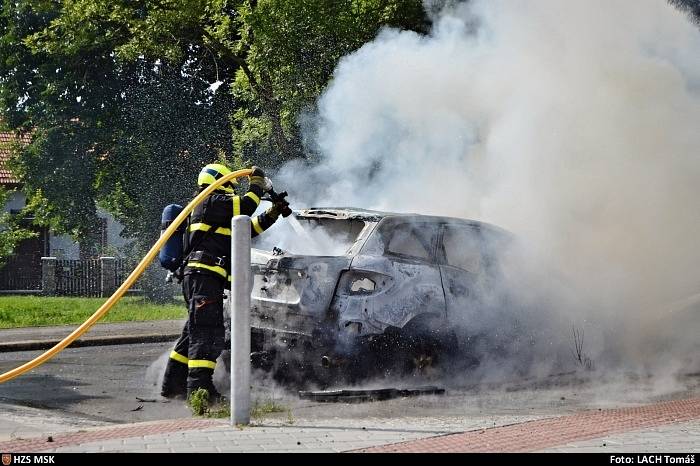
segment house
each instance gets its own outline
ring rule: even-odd
[[[0,290],[37,290],[41,288],[41,258],[51,256],[60,259],[81,259],[94,258],[104,255],[117,255],[127,242],[120,234],[123,228],[113,217],[104,211],[98,210],[98,215],[101,220],[94,233],[97,240],[97,248],[90,248],[75,241],[69,236],[55,234],[47,228],[31,225],[33,218],[25,218],[25,223],[38,233],[36,237],[22,241],[16,248],[14,254],[0,271]],[[6,165],[10,155],[10,145],[18,139],[12,132],[0,132],[0,187],[11,191],[9,199],[5,206],[0,206],[5,212],[18,213],[26,206],[26,196],[21,191],[21,183],[9,170]],[[19,142],[28,143],[28,137]]]

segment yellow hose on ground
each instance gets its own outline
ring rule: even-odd
[[[103,305],[88,319],[69,335],[53,347],[34,359],[18,367],[0,375],[0,384],[8,381],[25,373],[49,360],[85,333],[117,303],[140,276],[181,223],[186,219],[190,212],[210,194],[221,185],[237,178],[250,175],[253,171],[249,169],[241,169],[228,174],[217,180],[200,193],[188,204],[144,257],[123,283]]]

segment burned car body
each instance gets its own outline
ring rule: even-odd
[[[454,218],[380,212],[343,208],[314,208],[295,212],[296,234],[279,235],[303,253],[295,254],[273,246],[277,238],[256,241],[251,254],[254,278],[251,300],[251,322],[253,329],[253,362],[261,367],[293,373],[322,380],[326,376],[342,374],[360,376],[377,371],[399,371],[431,364],[435,358],[464,348],[470,341],[461,327],[476,328],[469,323],[496,301],[483,299],[490,283],[497,279],[497,262],[494,252],[510,241],[510,234],[486,223]],[[327,243],[327,247],[318,248],[319,243]]]

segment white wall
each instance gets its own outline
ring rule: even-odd
[[[50,254],[61,259],[79,259],[79,246],[69,235],[56,235],[51,231],[49,242]],[[107,243],[109,250],[109,254],[113,254],[115,249],[118,251],[129,242],[119,235],[123,228],[110,214],[102,210],[98,210],[98,216],[107,220]],[[26,204],[26,197],[22,192],[16,191],[10,193],[9,199],[7,203],[3,208],[5,212],[22,209]]]
[[[106,219],[107,237],[107,250],[104,255],[114,255],[119,256],[122,248],[126,245],[128,241],[119,235],[123,228],[110,214],[100,209],[98,212],[98,217]],[[51,234],[50,247],[51,255],[59,258],[68,259],[79,259],[80,252],[78,244],[66,235],[59,236]]]
[[[79,259],[79,246],[69,235],[56,235],[51,231],[49,243],[50,255],[59,259],[71,259],[75,260]]]
[[[98,210],[98,215],[103,218],[107,219],[107,244],[112,247],[120,249],[128,243],[128,240],[121,237],[120,234],[124,227],[114,219],[111,214],[110,214],[101,210]]]

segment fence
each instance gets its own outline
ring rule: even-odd
[[[42,257],[40,267],[23,268],[16,264],[8,263],[0,272],[0,293],[12,294],[19,293],[41,294],[51,296],[108,297],[116,290],[131,272],[135,266],[135,262],[131,260],[109,257],[102,257],[98,259],[72,260],[59,259],[52,257]],[[134,293],[141,293],[141,280],[137,280],[135,287],[128,291]]]
[[[102,273],[101,260],[97,259],[89,259],[85,260],[55,260],[55,290],[54,294],[58,296],[77,296],[98,297],[102,295],[101,282],[101,277]]]
[[[138,261],[131,260],[118,258],[115,261],[115,269],[114,282],[113,284],[115,289],[122,284],[137,265]],[[138,288],[142,278],[136,281],[136,287]]]
[[[42,288],[42,278],[41,267],[36,264],[32,264],[23,259],[14,257],[10,257],[7,262],[0,270],[0,290],[7,290],[33,292],[39,292]]]

